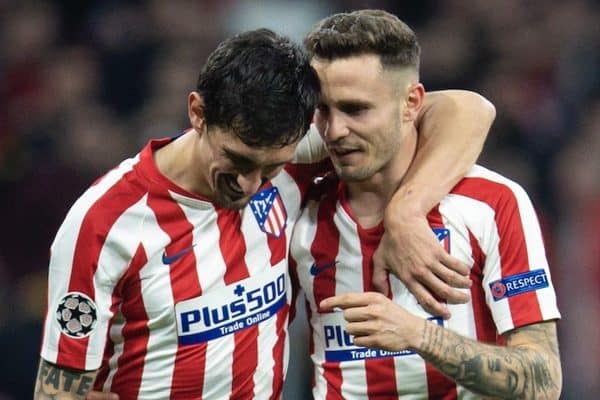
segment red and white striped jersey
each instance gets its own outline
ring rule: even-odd
[[[136,156],[123,162],[88,189],[71,208],[52,245],[49,276],[48,313],[45,323],[41,356],[50,363],[81,370],[99,370],[94,389],[119,393],[121,399],[279,399],[287,366],[288,347],[287,326],[291,295],[287,263],[289,238],[315,165],[289,165],[257,194],[243,210],[237,211],[222,208],[177,186],[162,175],[154,163],[152,153],[173,139],[152,141]]]
[[[321,312],[317,305],[325,298],[342,293],[374,290],[371,282],[372,258],[383,233],[383,224],[369,229],[362,228],[354,219],[345,194],[345,183],[337,182],[315,190],[317,200],[309,200],[293,232],[291,248],[291,268],[305,293],[311,333],[311,356],[315,368],[313,393],[316,399],[360,399],[401,398],[460,399],[479,398],[443,375],[418,355],[410,351],[393,352],[357,347],[344,329],[345,323],[341,312]],[[428,216],[429,224],[450,254],[471,266],[471,278],[474,284],[470,290],[471,300],[468,304],[448,305],[453,317],[445,321],[424,311],[414,297],[398,279],[390,277],[391,298],[414,314],[431,320],[466,337],[489,343],[503,343],[499,334],[524,325],[560,317],[536,215],[527,194],[518,184],[482,167],[476,166]]]

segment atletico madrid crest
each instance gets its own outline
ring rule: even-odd
[[[444,228],[432,228],[432,229],[434,233],[437,237],[440,243],[449,254],[450,252],[450,232],[448,229]]]
[[[279,237],[286,227],[287,219],[287,213],[277,187],[271,187],[256,193],[252,198],[249,203],[254,216],[261,230],[267,234]]]

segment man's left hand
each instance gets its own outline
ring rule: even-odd
[[[388,273],[392,273],[404,283],[424,309],[433,315],[449,318],[450,314],[446,305],[436,299],[442,299],[452,304],[465,303],[469,301],[469,295],[460,289],[470,288],[472,283],[468,275],[470,271],[469,267],[447,253],[441,245],[424,217],[420,216],[391,216],[386,212],[386,231],[373,258],[374,263],[373,284],[378,291],[387,295],[389,290]]]

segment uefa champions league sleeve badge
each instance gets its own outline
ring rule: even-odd
[[[62,332],[69,337],[78,339],[89,336],[95,327],[97,322],[97,308],[95,302],[89,297],[82,293],[76,292],[68,292],[59,302],[56,311],[56,318]]]

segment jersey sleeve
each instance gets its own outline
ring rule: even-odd
[[[65,367],[81,370],[94,370],[99,368],[103,357],[110,323],[118,304],[114,295],[116,287],[131,261],[132,255],[139,243],[139,237],[131,231],[137,225],[124,212],[141,198],[126,194],[122,187],[127,184],[127,179],[120,179],[119,172],[115,171],[89,189],[76,201],[59,229],[51,246],[48,283],[47,309],[40,356],[47,361]]]
[[[307,164],[316,163],[321,161],[328,157],[327,151],[323,141],[314,124],[311,125],[307,133],[297,146],[294,158],[294,163]]]
[[[493,221],[489,222],[485,240],[482,244],[483,250],[486,255],[483,272],[483,288],[487,302],[499,333],[533,323],[560,318],[560,314],[557,307],[555,291],[551,279],[549,266],[545,252],[541,229],[531,200],[521,186],[507,179],[489,184],[489,190],[493,194],[489,203],[493,210]]]
[[[323,178],[330,175],[333,171],[333,167],[329,158],[327,158],[318,162],[307,164],[293,163],[286,165],[285,170],[293,179],[300,193],[301,200],[301,204],[304,204],[309,193],[309,189],[314,185],[315,181],[319,181]]]

